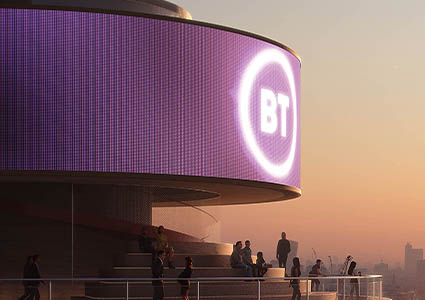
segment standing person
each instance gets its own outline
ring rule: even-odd
[[[192,258],[189,256],[185,258],[186,264],[186,266],[184,270],[178,277],[179,278],[191,278],[193,267],[193,265]],[[190,280],[180,280],[178,281],[181,285],[181,292],[182,300],[189,300],[190,282]]]
[[[291,300],[295,300],[297,297],[297,300],[300,300],[301,298],[301,294],[300,290],[299,279],[291,279],[290,284],[292,286],[293,290],[293,294]],[[293,260],[293,265],[291,269],[291,277],[300,277],[301,273],[300,268],[300,262],[298,257],[294,257]]]
[[[171,269],[175,269],[175,267],[173,263],[174,257],[174,249],[171,247],[169,247],[168,240],[168,238],[165,232],[164,226],[160,225],[158,228],[156,239],[156,251],[163,251],[166,255],[168,258],[168,267]]]
[[[165,258],[165,253],[162,249],[157,252],[157,255],[152,264],[151,271],[152,269],[152,278],[163,278],[164,276],[163,272],[164,268],[164,266],[163,262]],[[154,280],[152,281],[153,289],[153,300],[163,300],[164,296],[164,285],[163,280]]]
[[[255,276],[256,270],[256,265],[253,264],[252,256],[252,252],[251,247],[250,249],[251,244],[249,240],[246,240],[245,243],[245,249],[244,247],[241,251],[242,262],[251,267],[253,273],[252,276]]]
[[[232,268],[243,269],[246,277],[251,277],[252,275],[252,268],[243,262],[241,255],[242,243],[241,241],[237,241],[234,247],[234,249],[232,254],[230,258],[230,264]]]
[[[30,292],[29,300],[34,300],[32,299],[39,300],[40,298],[39,288],[40,284],[41,283],[45,284],[43,280],[38,280],[34,281],[29,281],[28,287]],[[39,278],[41,278],[40,265],[39,267],[40,261],[40,256],[38,255],[33,255],[32,260],[33,258],[33,263],[30,270],[29,271],[29,278],[41,279]]]
[[[279,263],[279,268],[285,268],[285,276],[286,274],[286,264],[288,256],[291,250],[290,246],[290,242],[286,239],[286,233],[284,232],[283,231],[281,235],[282,239],[278,241],[277,247],[277,251],[276,258],[278,259]]]
[[[26,263],[24,266],[23,277],[25,279],[31,278],[31,273],[30,273],[33,263],[33,257],[28,255]],[[24,280],[22,283],[23,283],[24,289],[24,293],[19,299],[19,300],[23,300],[30,297],[31,293],[31,289],[29,287],[29,281]]]
[[[315,265],[313,265],[312,269],[309,273],[309,275],[316,276],[323,276],[320,269],[321,267],[322,261],[319,259],[317,259]],[[312,282],[312,291],[314,291],[315,290],[314,287],[316,286],[316,291],[319,291],[320,283],[321,282],[317,279],[313,279]]]
[[[359,284],[358,279],[354,278],[353,277],[350,281],[351,286],[350,295],[350,300],[354,300],[353,299],[354,290],[356,293],[356,299],[359,300],[360,296],[359,288]],[[350,264],[348,271],[348,275],[350,276],[354,276],[358,275],[355,271],[356,266],[356,262],[354,261],[353,260]]]

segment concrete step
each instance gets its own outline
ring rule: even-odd
[[[243,296],[257,295],[258,291],[258,282],[232,281],[210,281],[206,282],[201,282],[199,286],[201,295],[206,296]],[[100,298],[118,298],[126,296],[126,286],[125,282],[91,282],[86,284],[86,295],[91,297]],[[261,282],[261,295],[288,295],[292,294],[292,289],[289,285],[289,281],[269,282]],[[150,282],[129,282],[129,297],[152,297],[152,286]],[[177,282],[171,281],[167,281],[164,285],[165,294],[168,296],[178,296],[180,292],[180,286]],[[193,297],[197,295],[197,283],[193,282],[189,294]],[[305,289],[305,283],[300,287]]]
[[[175,249],[175,253],[193,253],[207,255],[231,255],[233,250],[233,244],[217,243],[209,243],[205,242],[201,243],[193,242],[170,242],[169,245]],[[138,244],[136,240],[128,242],[128,252],[132,253],[136,253],[140,252]]]
[[[175,254],[174,261],[174,265],[177,267],[185,267],[185,257],[191,256],[193,260],[193,265],[197,267],[229,267],[230,261],[230,255],[216,255],[194,254],[182,254],[178,253],[180,254]],[[152,255],[149,253],[128,253],[117,256],[115,260],[115,265],[124,266],[151,266],[152,260]]]
[[[152,275],[150,267],[138,266],[116,266],[111,269],[101,270],[101,277],[110,278],[151,278]],[[242,269],[235,269],[228,267],[194,267],[192,277],[242,277],[246,275]],[[278,277],[283,278],[285,274],[285,268],[269,268],[267,272],[263,277]],[[170,269],[166,266],[164,269],[164,276],[170,278],[176,278],[183,271],[184,267],[176,267],[176,269]]]

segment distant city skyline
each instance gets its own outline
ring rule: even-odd
[[[299,257],[308,260],[314,247],[319,257],[354,255],[355,259],[372,265],[380,261],[403,267],[405,242],[409,241],[419,248],[425,248],[425,227],[423,221],[425,190],[423,179],[425,144],[423,113],[425,109],[425,84],[425,61],[422,57],[425,50],[425,40],[423,36],[425,3],[421,1],[322,1],[290,1],[272,0],[267,2],[238,0],[230,1],[208,1],[172,0],[188,10],[194,19],[229,26],[263,35],[287,45],[299,54],[302,60],[301,79],[301,148],[301,186],[303,194],[300,199],[279,203],[207,209],[220,217],[223,241],[230,242],[250,238],[255,250],[264,250],[268,260],[273,259],[275,246],[282,230],[286,231],[289,239],[299,241]]]

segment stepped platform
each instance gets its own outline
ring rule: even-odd
[[[140,266],[115,266],[111,269],[103,270],[101,273],[101,277],[112,278],[150,278],[152,274],[150,267]],[[241,277],[245,276],[244,270],[240,269],[235,269],[228,267],[193,267],[193,277]],[[164,276],[170,278],[177,278],[179,274],[183,271],[184,267],[179,267],[179,266],[174,269],[169,269],[168,267],[164,267]],[[285,268],[270,268],[264,276],[265,277],[279,277],[283,278],[285,273]]]
[[[170,242],[170,244],[174,249],[176,254],[194,254],[203,255],[231,255],[233,250],[233,245],[226,243],[220,243],[198,242],[174,242]],[[127,251],[130,253],[140,253],[139,247],[137,241],[132,241],[128,243]]]
[[[284,279],[285,273],[285,268],[269,268],[263,281],[246,281],[242,279],[245,275],[243,270],[230,268],[230,256],[233,250],[233,245],[229,244],[194,242],[173,242],[169,244],[175,249],[174,269],[164,268],[164,278],[177,278],[184,268],[186,256],[191,256],[193,260],[193,278],[212,278],[200,281],[199,289],[200,293],[200,299],[218,299],[222,300],[241,299],[258,299],[258,285],[260,282],[261,299],[290,299],[292,295],[292,289],[289,285],[289,281]],[[114,258],[112,267],[107,266],[99,272],[99,278],[134,278],[135,280],[128,282],[128,299],[152,299],[153,290],[151,281],[141,280],[145,278],[151,278],[151,271],[152,255],[148,253],[140,253],[137,241],[130,241],[126,248],[128,252],[119,254]],[[88,281],[84,283],[84,295],[72,297],[72,300],[87,300],[91,299],[108,300],[117,300],[126,299],[127,293],[127,281],[110,281],[106,280]],[[175,280],[164,280],[165,299],[181,299],[179,283]],[[336,292],[315,292],[310,294],[310,299],[317,300],[337,300]],[[197,299],[198,287],[197,282],[192,282],[190,293],[191,299]],[[307,281],[300,281],[300,288],[305,299]],[[241,277],[241,280],[217,279],[227,277]],[[274,279],[266,279],[270,276]]]
[[[174,265],[177,267],[185,267],[185,257],[191,256],[194,261],[197,267],[206,267],[210,266],[223,267],[229,267],[229,255],[216,255],[204,254],[184,253],[186,254],[176,253],[174,259]],[[150,266],[152,259],[152,255],[148,253],[128,253],[117,256],[114,262],[114,266]]]

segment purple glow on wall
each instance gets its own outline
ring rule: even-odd
[[[191,24],[130,16],[83,12],[19,9],[0,9],[1,92],[0,115],[0,170],[47,170],[121,172],[199,176],[261,181],[300,187],[299,83],[300,62],[290,52],[261,40],[228,31]],[[241,86],[249,64],[263,51],[274,51],[285,58],[293,73],[291,78],[279,62],[272,62],[261,68],[253,80],[249,102],[249,119],[256,142],[271,164],[281,164],[289,158],[292,144],[295,150],[290,170],[282,176],[276,176],[263,167],[250,148],[240,122]],[[272,91],[276,98],[276,110],[271,100],[261,103],[261,89]],[[263,130],[261,126],[261,108],[268,110],[269,114],[263,114]],[[282,133],[282,120],[286,120],[286,137]],[[282,100],[288,95],[288,107]],[[295,89],[291,91],[291,79]]]

